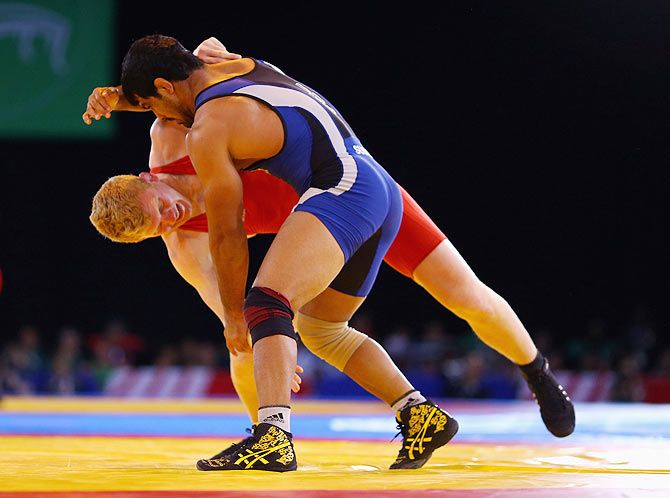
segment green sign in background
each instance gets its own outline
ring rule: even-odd
[[[118,78],[118,69],[115,65],[116,0],[31,0],[7,2],[0,2],[0,137],[13,138],[81,138],[85,139],[113,137],[116,130],[113,120],[102,120],[89,127],[83,124],[81,118],[89,94],[94,87],[115,83]]]

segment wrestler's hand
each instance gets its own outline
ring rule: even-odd
[[[206,63],[216,63],[230,60],[241,59],[241,54],[230,53],[222,43],[216,37],[210,37],[202,42],[193,52],[201,60]]]
[[[112,111],[116,110],[117,105],[119,102],[121,91],[121,87],[96,87],[88,98],[86,110],[82,117],[85,124],[90,125],[93,119],[98,120],[102,117],[110,118]]]
[[[224,335],[227,347],[231,354],[236,355],[240,352],[244,352],[251,353],[252,351],[250,334],[246,324],[243,318],[232,319],[228,316],[225,321],[226,325],[224,329]]]
[[[292,390],[295,394],[296,393],[300,391],[300,385],[302,381],[301,376],[300,378],[299,373],[301,373],[304,371],[303,369],[300,365],[296,365],[295,373],[293,374],[291,391]]]

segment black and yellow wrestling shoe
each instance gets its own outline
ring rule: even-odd
[[[522,368],[522,373],[540,409],[541,418],[549,431],[556,437],[566,437],[574,432],[575,424],[575,413],[574,406],[564,387],[558,381],[550,369],[547,358],[542,358],[539,368]]]
[[[422,403],[408,407],[397,413],[396,418],[400,432],[403,437],[402,446],[395,461],[389,469],[417,469],[423,466],[430,458],[435,450],[449,442],[457,432],[459,427],[457,421],[431,401],[428,400]]]
[[[234,443],[229,446],[210,458],[212,460],[221,458],[226,457],[233,454],[238,448],[250,441],[253,437],[253,433],[255,429],[256,425],[252,425],[252,427],[245,429],[247,433],[251,434],[251,435],[236,443]]]
[[[292,434],[284,431],[278,427],[267,423],[261,423],[253,428],[253,435],[230,448],[219,453],[216,458],[199,460],[196,465],[199,470],[206,471],[245,470],[260,470],[278,472],[293,471],[297,469],[297,462],[292,441]]]

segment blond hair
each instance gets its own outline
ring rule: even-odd
[[[151,218],[146,215],[141,200],[141,194],[151,186],[136,175],[119,175],[110,178],[103,184],[93,198],[91,212],[89,219],[98,231],[104,236],[116,242],[132,243],[143,241],[146,237],[146,229],[151,223]]]

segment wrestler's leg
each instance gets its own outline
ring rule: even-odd
[[[239,353],[236,355],[229,355],[230,359],[230,373],[233,386],[243,404],[252,424],[257,424],[258,420],[258,400],[254,378],[253,353]]]
[[[324,290],[340,271],[344,263],[344,256],[338,242],[318,218],[312,214],[302,211],[296,211],[289,216],[273,241],[259,269],[253,287],[270,289],[287,299],[292,309],[297,310]],[[296,340],[286,335],[278,334],[261,338],[254,342],[253,350],[254,362],[254,374],[260,406],[290,406],[291,379],[296,366],[297,352]]]
[[[342,371],[367,390],[390,405],[396,413],[396,420],[403,438],[401,448],[395,461],[391,464],[390,469],[413,469],[422,467],[430,458],[433,452],[450,441],[458,430],[458,423],[448,413],[426,398],[410,384],[380,345],[371,338],[361,338],[362,334],[343,328],[341,335],[343,343],[359,344],[353,352],[345,346],[341,348],[334,344],[333,337],[326,333],[325,344],[320,342],[321,330],[328,329],[327,323],[345,325],[365,298],[351,295],[329,288],[301,309],[297,326],[305,322],[312,328],[311,333],[317,332],[310,337],[307,330],[298,328],[307,345],[307,338],[313,345],[317,345],[322,358],[328,361],[328,352],[333,355],[329,362],[338,366],[343,364]],[[351,353],[348,359],[344,357],[343,352]]]
[[[444,239],[413,271],[413,279],[421,285],[442,304],[460,317],[466,320],[481,340],[519,365],[521,371],[538,403],[543,421],[550,432],[558,437],[564,437],[574,432],[575,422],[574,406],[564,387],[560,384],[550,369],[547,359],[538,351],[528,333],[513,310],[505,300],[481,282],[449,241]]]
[[[254,378],[253,357],[253,353],[239,353],[236,355],[229,354],[230,362],[230,373],[233,386],[236,392],[243,404],[246,411],[250,418],[252,424],[258,424],[258,400]],[[293,375],[292,384],[292,391],[297,393],[300,389],[300,383],[301,381],[299,373],[303,371],[300,366]]]
[[[391,406],[406,394],[414,389],[386,352],[374,339],[367,337],[353,353],[344,366],[343,372],[369,392]],[[364,297],[352,296],[329,288],[314,299],[301,308],[301,312],[305,315],[329,322],[347,322],[364,301]]]
[[[450,241],[445,239],[415,268],[412,278],[430,293],[440,303],[462,319],[466,320],[473,330],[482,341],[512,361],[520,365],[525,365],[534,360],[537,354],[537,348],[521,321],[508,303],[498,294],[481,282]]]

